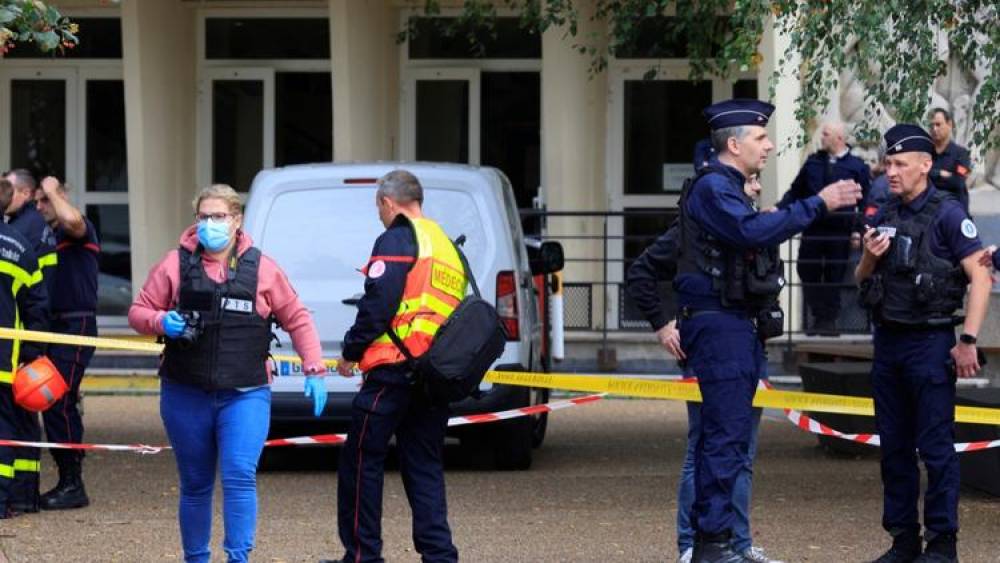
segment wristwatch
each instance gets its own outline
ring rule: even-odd
[[[975,345],[977,342],[977,337],[968,333],[964,333],[960,335],[959,339],[961,343],[971,345]]]

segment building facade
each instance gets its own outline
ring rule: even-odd
[[[565,281],[582,291],[566,298],[585,301],[594,312],[583,324],[617,326],[620,290],[605,289],[622,280],[625,261],[639,252],[638,238],[664,230],[675,213],[681,183],[692,171],[692,146],[709,132],[699,112],[707,104],[734,96],[767,96],[767,79],[784,48],[780,37],[765,33],[762,67],[727,80],[689,81],[685,46],[658,44],[656,32],[614,54],[606,71],[592,74],[590,56],[580,54],[560,28],[536,36],[520,29],[513,14],[498,21],[496,34],[472,50],[462,36],[444,37],[438,24],[458,13],[456,8],[429,19],[403,2],[388,0],[244,1],[232,0],[64,0],[53,3],[80,24],[81,45],[64,56],[41,55],[22,45],[0,60],[0,168],[24,167],[67,179],[74,200],[96,224],[103,242],[101,265],[101,323],[107,327],[122,325],[129,302],[149,270],[193,219],[189,202],[198,187],[220,181],[246,192],[258,169],[307,162],[385,160],[433,160],[497,166],[510,177],[520,206],[560,211],[620,212],[639,209],[663,211],[637,216],[552,217],[544,225],[548,236],[565,237],[566,256],[588,258],[569,263]],[[782,149],[763,177],[765,201],[774,201],[792,181],[806,151],[793,146],[798,126],[790,112],[799,85],[791,78],[779,81],[770,133]],[[399,31],[410,24],[419,31],[413,41],[398,41]],[[606,235],[608,243],[578,237]],[[528,219],[525,228],[536,231],[541,225]],[[584,12],[581,26],[594,26]]]

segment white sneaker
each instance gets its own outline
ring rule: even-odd
[[[746,561],[757,563],[783,563],[782,561],[774,560],[767,556],[763,549],[756,546],[752,546],[743,552],[742,555]]]
[[[680,555],[677,560],[677,563],[691,563],[693,555],[693,547],[689,547],[682,553]]]

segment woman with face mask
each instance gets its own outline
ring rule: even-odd
[[[129,323],[137,332],[165,337],[165,348],[159,371],[161,378],[161,416],[176,457],[180,483],[179,519],[185,562],[209,562],[212,514],[212,497],[217,465],[221,474],[225,535],[223,546],[229,562],[245,562],[254,545],[256,514],[256,468],[268,431],[271,395],[269,384],[272,374],[267,360],[273,320],[291,335],[293,347],[303,360],[306,396],[313,399],[315,416],[322,414],[326,399],[320,341],[312,319],[278,265],[254,247],[248,235],[241,231],[242,203],[239,194],[227,185],[215,185],[202,189],[193,201],[196,223],[182,232],[178,248],[170,251],[153,269],[129,311]]]

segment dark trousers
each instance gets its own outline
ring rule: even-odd
[[[49,356],[65,380],[69,388],[64,397],[43,413],[43,419],[46,437],[50,442],[61,442],[80,443],[83,439],[83,426],[79,406],[79,390],[84,373],[94,354],[94,348],[88,347],[61,345],[51,345],[47,348]],[[54,320],[51,328],[54,333],[88,336],[97,336],[96,318],[91,316],[78,317]],[[51,449],[51,454],[61,469],[65,466],[67,459],[77,459],[83,454],[78,450]]]
[[[918,450],[927,472],[927,487],[924,497],[924,527],[935,533],[955,533],[958,528],[958,506],[960,475],[958,456],[954,449],[955,378],[945,364],[956,341],[952,329],[907,332],[880,328],[876,330],[874,341],[875,352],[872,373],[877,428],[881,439],[881,472],[884,491],[883,527],[888,531],[907,529],[919,531],[918,502],[920,495],[920,473],[917,458]]]
[[[695,530],[704,534],[731,533],[734,525],[735,511],[732,500],[738,477],[751,464],[750,451],[754,420],[752,403],[758,381],[767,368],[764,350],[752,323],[747,317],[725,313],[709,313],[682,320],[680,327],[682,347],[686,352],[692,375],[696,376],[703,399],[701,407],[702,430],[694,447],[695,467],[695,500],[692,511],[692,522]]]
[[[834,284],[843,284],[850,252],[850,244],[849,235],[832,233],[824,235],[805,235],[802,239],[798,256],[797,270],[803,285],[803,294],[806,307],[811,311],[815,321],[835,322],[839,314],[841,306],[841,287]]]
[[[447,408],[432,406],[418,389],[408,384],[405,372],[393,367],[375,369],[370,372],[353,402],[351,425],[346,443],[341,451],[338,475],[338,529],[346,554],[343,560],[354,563],[382,562],[381,522],[384,469],[390,438],[395,435],[403,484],[412,512],[412,534],[415,547],[425,563],[444,563],[457,562],[458,554],[452,540],[448,523],[442,453],[448,414]]]
[[[38,499],[39,475],[39,450],[35,448],[18,448],[0,445],[0,513],[6,510],[8,503],[35,505]],[[37,414],[23,409],[15,402],[11,384],[0,382],[0,438],[35,441],[39,440],[40,432]]]

